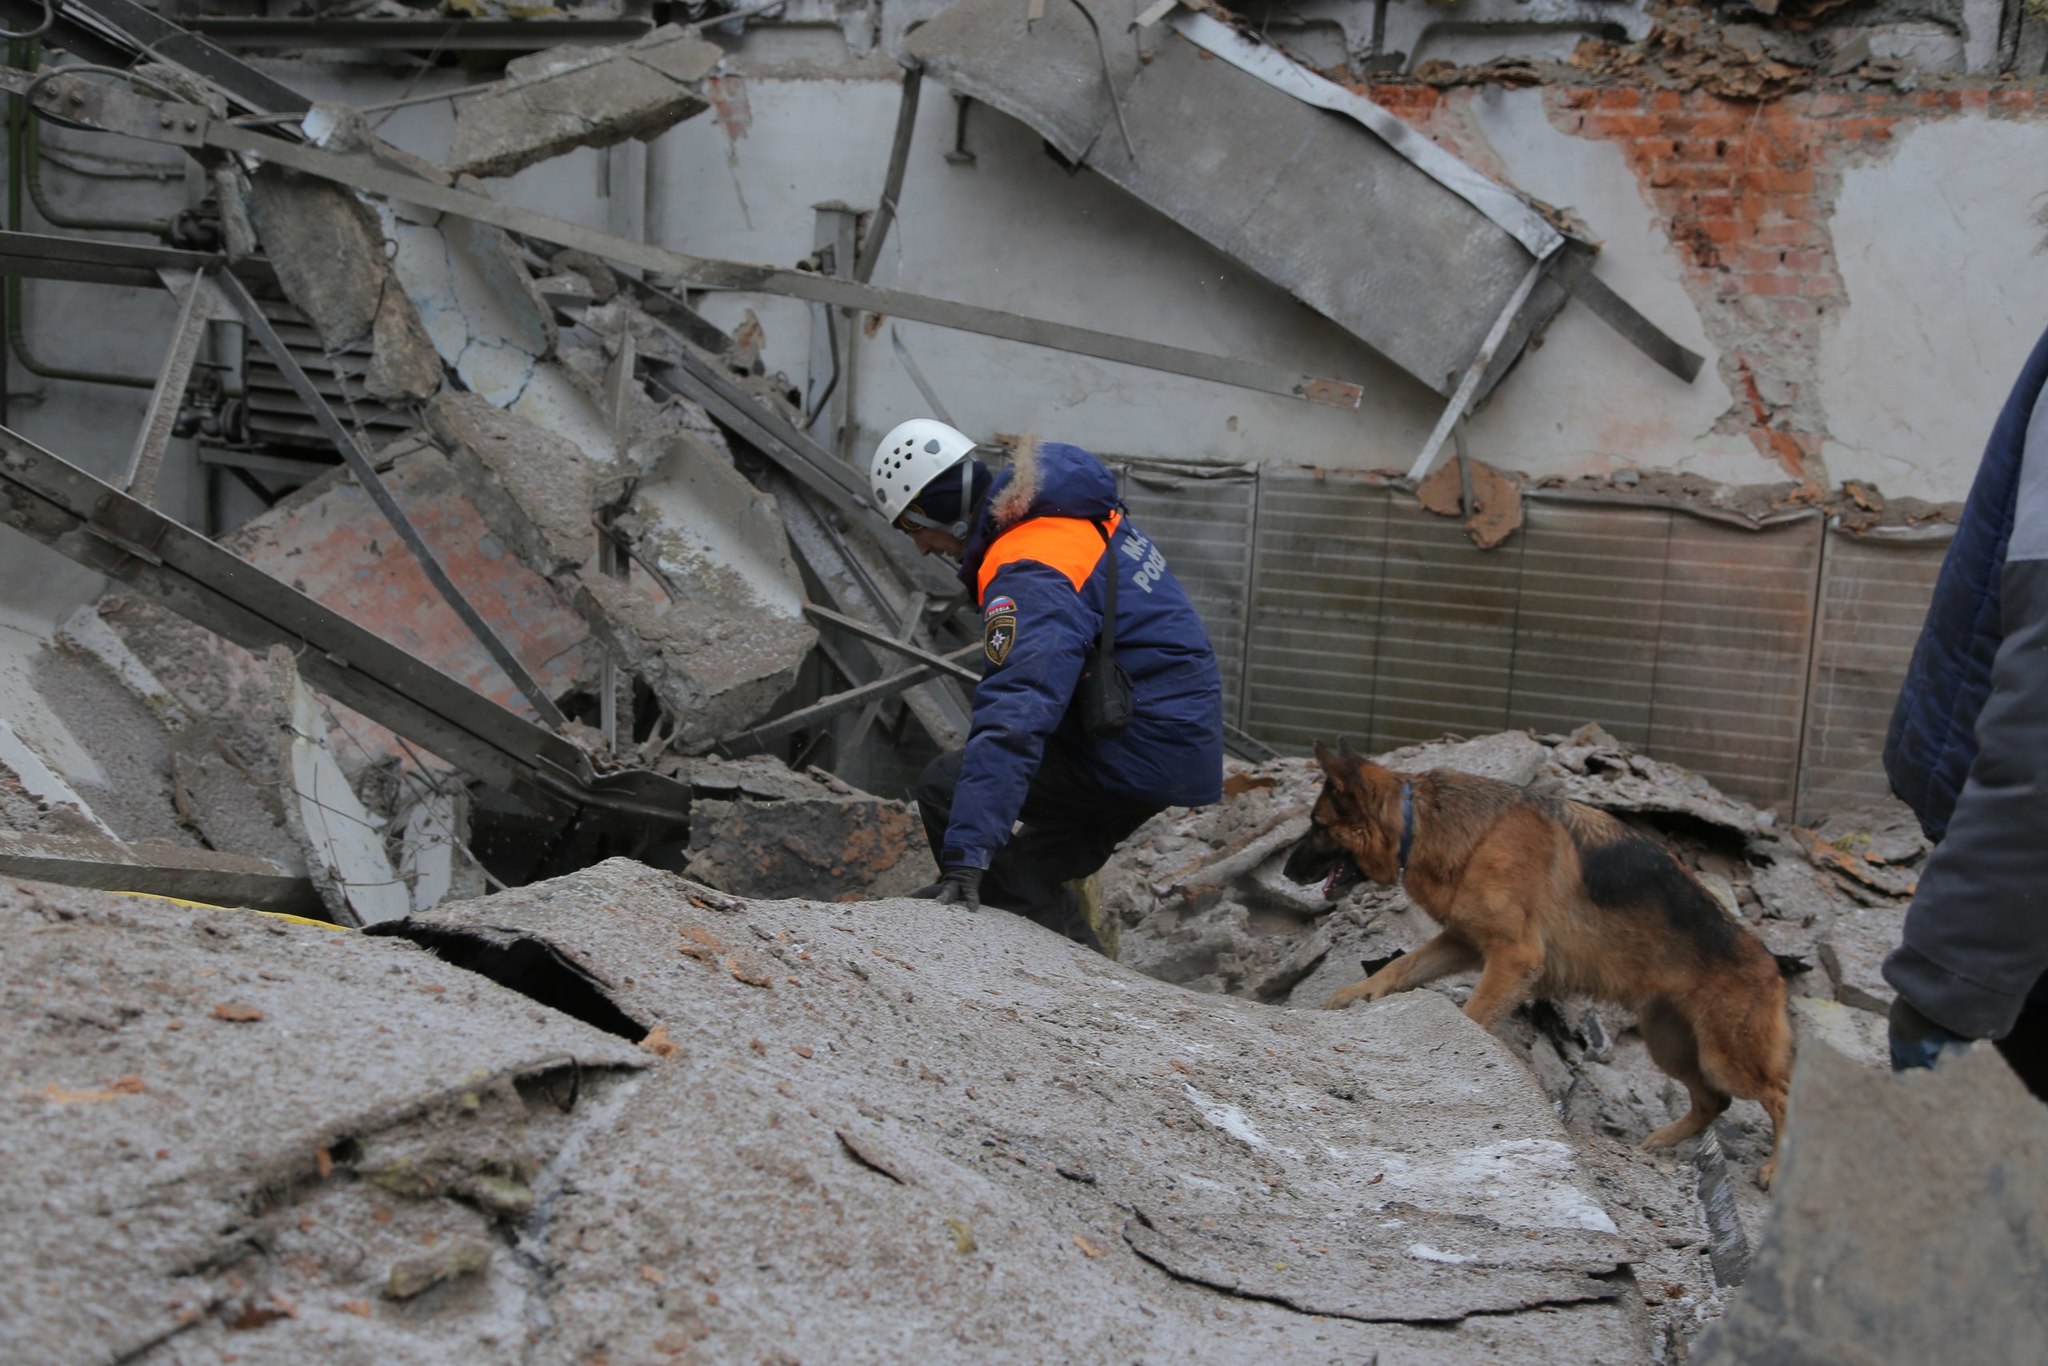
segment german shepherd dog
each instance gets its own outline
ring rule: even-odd
[[[1705,1131],[1736,1096],[1760,1101],[1773,1124],[1774,1147],[1757,1180],[1769,1187],[1784,1134],[1792,1048],[1784,986],[1774,958],[1663,848],[1606,813],[1574,802],[1535,797],[1508,783],[1442,769],[1407,778],[1340,747],[1333,752],[1318,742],[1314,754],[1326,777],[1307,833],[1293,849],[1284,872],[1297,883],[1322,882],[1324,897],[1334,899],[1363,878],[1400,886],[1443,929],[1435,938],[1331,996],[1327,1010],[1372,1001],[1478,965],[1482,971],[1464,1013],[1489,1030],[1530,996],[1582,996],[1631,1007],[1654,1062],[1687,1088],[1692,1109],[1644,1139],[1643,1149],[1667,1148]]]

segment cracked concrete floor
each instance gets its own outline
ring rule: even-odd
[[[551,1362],[970,1359],[1639,1362],[1652,1355],[1628,1238],[1620,1236],[1537,1085],[1513,1054],[1432,993],[1346,1016],[1282,1009],[1185,991],[1117,967],[1015,917],[914,903],[748,902],[618,859],[560,880],[436,910],[414,924],[499,947],[497,971],[540,998],[571,1002],[571,982],[599,988],[621,1031],[655,1035],[641,1050],[400,941],[27,884],[0,886],[8,1030],[0,1143],[25,1156],[0,1187],[10,1226],[37,1230],[9,1251],[7,1354],[13,1360],[508,1360]],[[260,1010],[262,1020],[220,1019],[217,1005]]]

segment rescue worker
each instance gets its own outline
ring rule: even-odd
[[[1215,655],[1197,613],[1157,547],[1126,518],[1112,473],[1090,453],[1068,444],[1023,442],[1008,467],[992,474],[970,437],[935,419],[913,419],[894,428],[877,447],[869,471],[875,505],[925,553],[951,557],[981,614],[985,661],[965,748],[935,758],[923,775],[916,795],[941,880],[914,894],[976,909],[983,899],[1101,950],[1073,884],[1092,875],[1139,825],[1168,806],[1202,806],[1220,800],[1222,771],[1221,679]],[[1098,667],[1110,601],[1113,663],[1129,678],[1128,720],[1117,728],[1115,671]]]
[[[1894,792],[1911,806],[1934,847],[1921,874],[1897,945],[1883,962],[1883,976],[1898,992],[1890,1011],[1890,1047],[1894,1069],[1931,1065],[1942,1053],[1988,1038],[2038,1097],[2048,1101],[2048,792],[2048,334],[2036,344],[1994,427],[1945,559],[1889,728],[1883,759]]]

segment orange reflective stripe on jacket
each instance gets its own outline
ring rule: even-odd
[[[1002,568],[1021,559],[1041,563],[1066,575],[1078,593],[1107,548],[1093,521],[1078,518],[1040,517],[1026,520],[1000,535],[991,545],[978,571],[977,601],[985,599],[989,583]],[[1112,536],[1120,523],[1120,514],[1112,513],[1105,525]]]

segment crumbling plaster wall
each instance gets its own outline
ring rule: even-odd
[[[1583,218],[1603,243],[1599,273],[1709,364],[1692,387],[1656,369],[1580,307],[1568,308],[1472,427],[1473,454],[1532,476],[1594,474],[1628,466],[1683,470],[1734,483],[1869,481],[1893,496],[1960,499],[1997,406],[2048,311],[2048,275],[2034,269],[2033,183],[2010,168],[2039,163],[2048,133],[2033,89],[1931,81],[1927,90],[1818,91],[1755,104],[1688,92],[1606,86],[1515,88],[1379,83],[1366,90],[1478,165]],[[894,324],[960,422],[977,430],[1054,432],[1104,451],[1218,461],[1269,460],[1347,468],[1405,468],[1438,410],[1438,401],[1323,320],[1087,172],[1069,177],[1025,128],[983,107],[969,118],[970,165],[948,164],[955,109],[943,88],[928,83],[895,233],[876,274],[879,282],[1363,381],[1367,405],[1355,415],[909,324]],[[865,207],[876,197],[897,101],[895,79],[875,79],[873,57],[786,60],[790,34],[738,40],[714,115],[675,128],[650,149],[651,221],[665,244],[691,252],[793,262],[811,250],[811,205],[834,198]],[[880,333],[865,345],[855,376],[856,448],[923,404]],[[808,309],[788,301],[736,296],[710,300],[706,311],[730,325],[751,308],[765,325],[767,366],[801,378],[808,348]]]

